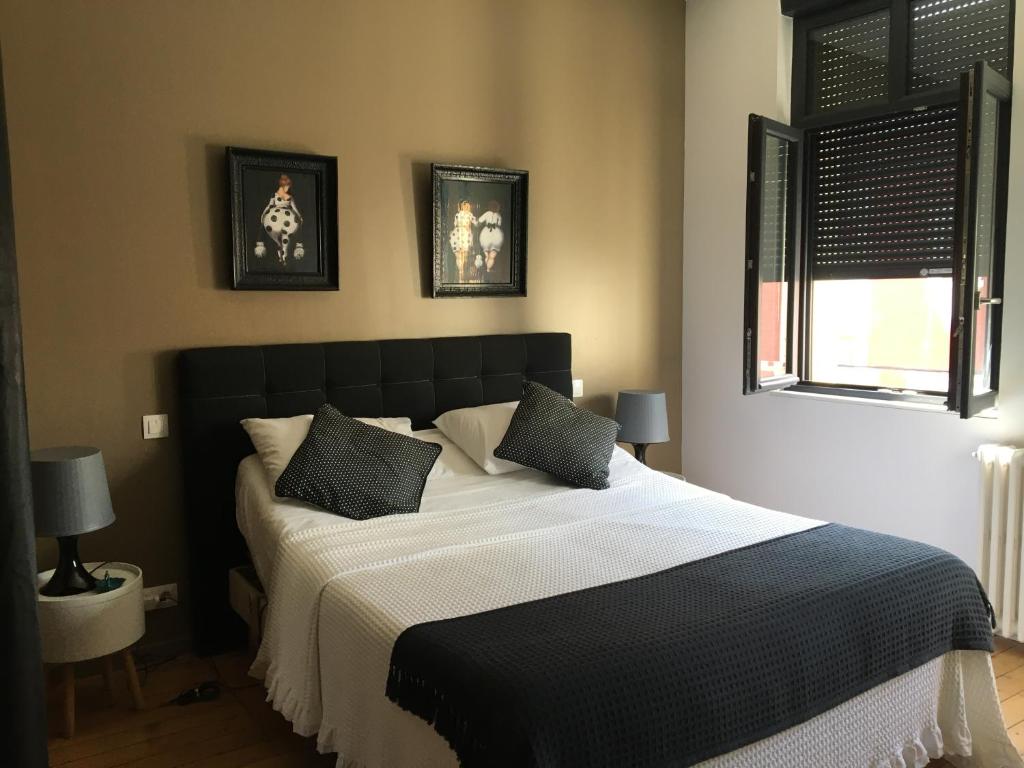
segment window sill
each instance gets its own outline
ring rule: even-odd
[[[818,392],[796,391],[786,389],[771,391],[769,395],[809,400],[868,406],[909,411],[943,414],[958,417],[957,413],[949,410],[943,405],[895,400],[888,400],[865,397],[826,394]],[[997,419],[999,415],[998,407],[985,410],[974,418]]]

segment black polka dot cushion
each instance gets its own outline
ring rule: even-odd
[[[541,470],[578,487],[599,490],[608,488],[609,463],[614,449],[619,427],[615,421],[577,407],[568,399],[541,384],[527,381],[524,385],[523,395],[502,441],[494,451],[495,457]]]
[[[365,424],[345,416],[330,405],[324,405],[316,413],[306,437],[277,481],[275,491],[278,496],[294,498],[319,506],[331,512],[355,520],[364,520],[386,515],[418,512],[426,478],[441,451],[441,446]]]

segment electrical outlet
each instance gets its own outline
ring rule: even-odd
[[[178,605],[178,590],[176,582],[159,586],[144,588],[143,595],[144,607],[146,611],[174,607]]]
[[[583,396],[583,379],[572,379],[572,393],[573,397],[579,397]]]
[[[142,416],[143,439],[152,439],[165,438],[169,436],[169,426],[167,414],[151,414]]]

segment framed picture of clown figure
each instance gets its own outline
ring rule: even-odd
[[[335,157],[227,147],[232,233],[233,288],[247,290],[339,290],[337,203],[337,161]]]
[[[433,164],[431,168],[433,195],[433,297],[472,296],[526,296],[528,172],[516,170]]]

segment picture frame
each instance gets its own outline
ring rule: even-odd
[[[526,297],[528,194],[528,171],[474,166],[431,164],[433,214],[433,297],[499,296]]]
[[[226,147],[232,239],[233,288],[241,290],[339,290],[337,157]]]

